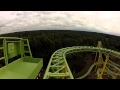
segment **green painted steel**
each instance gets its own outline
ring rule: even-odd
[[[66,58],[67,54],[70,54],[76,52],[98,52],[102,53],[106,55],[106,54],[116,57],[120,59],[120,52],[119,52],[112,50],[104,48],[99,47],[87,46],[74,46],[72,47],[68,47],[60,49],[54,52],[51,57],[46,70],[44,75],[43,79],[49,79],[53,77],[54,78],[59,78],[64,77],[70,79],[74,79],[69,67],[67,63]],[[81,76],[79,79],[85,78],[96,64],[93,64],[85,75]],[[63,73],[61,71],[65,68],[63,68],[64,66],[67,70],[68,71],[64,72],[64,76]],[[104,71],[108,72],[107,70]],[[115,67],[115,65],[112,66]],[[64,65],[62,64],[65,63]]]
[[[26,39],[15,37],[0,37],[3,41],[2,45],[0,45],[1,46],[0,49],[1,50],[3,51],[3,56],[0,56],[0,60],[4,60],[5,62],[5,66],[1,68],[0,69],[0,79],[35,79],[38,75],[43,66],[43,59],[41,58],[33,58],[28,39]],[[101,64],[104,64],[104,59],[103,61],[102,55],[103,53],[106,57],[107,54],[118,58],[120,59],[120,52],[115,51],[113,50],[107,49],[102,47],[102,44],[99,40],[98,45],[98,47],[88,46],[76,46],[63,48],[58,50],[53,53],[51,57],[44,75],[43,79],[49,79],[53,78],[58,79],[74,79],[73,75],[72,74],[70,69],[66,60],[66,56],[69,54],[77,52],[98,52],[101,58]],[[120,65],[115,63],[110,60],[106,64],[116,69],[119,72],[114,72],[107,67],[106,67],[104,72],[105,72],[112,76],[113,79],[116,79],[118,75],[119,77],[120,75]],[[85,74],[75,79],[82,79],[84,78],[90,73],[93,68],[93,67],[97,65],[97,63],[94,63]],[[11,63],[8,63],[8,60],[14,57],[18,56],[19,54],[21,57]],[[102,68],[98,68],[96,74],[98,76],[100,75]],[[96,59],[95,60],[96,62]]]
[[[82,79],[86,77],[88,74],[89,76],[89,74],[96,65],[98,63],[93,63],[95,64],[92,64],[88,71],[83,75],[75,79]],[[119,73],[115,73],[108,68],[107,69],[106,67],[105,72],[112,76],[113,79],[116,79],[116,76],[114,75],[119,75],[120,77],[120,74]],[[110,63],[114,63],[113,62],[109,60],[109,62],[107,64],[115,68],[119,71],[120,71],[120,70],[117,66],[116,68],[116,65]],[[100,70],[101,72],[102,68],[99,68],[96,73],[98,77],[100,74]],[[103,64],[104,64],[104,62],[100,63]]]
[[[0,69],[0,79],[35,79],[40,71],[43,65],[43,61],[42,58],[32,58],[28,56],[25,56],[25,57],[17,59],[17,60],[9,64],[8,65],[1,68]]]
[[[0,57],[0,60],[4,60],[6,65],[1,68],[0,69],[0,79],[35,79],[38,75],[43,66],[43,59],[41,58],[33,58],[30,48],[29,42],[28,39],[26,39],[15,37],[0,37],[1,40],[3,40],[2,47],[0,47],[1,50],[3,50],[3,56]],[[18,56],[19,54],[21,57],[11,63],[8,63],[8,60],[11,58]],[[27,53],[28,55],[25,54]]]

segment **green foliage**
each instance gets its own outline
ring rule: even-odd
[[[30,31],[20,32],[5,34],[4,34],[0,36],[15,37],[20,37],[29,39],[31,50],[34,58],[35,57],[42,57],[44,61],[44,66],[46,67],[52,54],[57,50],[61,48],[75,46],[97,46],[97,42],[100,41],[102,41],[103,47],[110,49],[117,50],[115,51],[120,51],[120,37],[116,36],[99,33],[91,32],[78,31],[60,30],[41,30],[39,31]]]

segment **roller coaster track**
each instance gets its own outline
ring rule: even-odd
[[[104,48],[99,47],[87,46],[75,46],[71,47],[68,47],[60,49],[54,52],[51,57],[46,70],[43,78],[44,79],[58,78],[59,80],[59,78],[62,79],[74,79],[74,78],[68,65],[66,60],[66,56],[69,54],[77,52],[100,52],[106,55],[114,56],[115,57],[120,59],[120,52],[119,52],[112,50]],[[82,76],[76,79],[81,79],[87,76],[95,65],[97,64],[95,62],[89,69],[86,74],[85,74]],[[113,61],[108,60],[110,61],[106,64],[108,64],[114,67],[120,71],[119,68],[115,67],[118,66],[120,67],[120,65],[112,62]],[[109,73],[113,73],[114,74],[111,74],[111,75],[114,79],[115,77],[116,76],[112,75],[117,73],[114,73],[113,72],[106,67],[105,72]],[[101,69],[98,69],[97,73],[98,71],[98,75],[100,71],[99,70]],[[104,63],[103,61],[102,63]]]
[[[95,64],[92,64],[88,71],[82,76],[81,76],[78,78],[75,79],[82,79],[86,77],[88,75],[90,75],[88,74],[92,71],[93,67],[98,63],[93,63]],[[113,79],[116,79],[116,76],[114,75],[120,75],[120,74],[116,73],[115,73],[108,68],[104,71],[107,73],[111,75]],[[107,64],[115,68],[119,71],[120,71],[120,69],[113,64],[109,63]],[[100,72],[102,68],[101,68],[97,70],[97,76],[99,76]],[[105,62],[100,63],[103,64]],[[113,63],[114,62],[110,61],[111,62]]]

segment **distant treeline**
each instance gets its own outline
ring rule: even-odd
[[[97,46],[97,42],[100,41],[102,41],[102,44],[104,48],[112,49],[118,51],[120,51],[120,37],[118,36],[109,35],[105,34],[92,32],[78,31],[62,30],[42,30],[38,31],[31,31],[19,32],[6,34],[0,35],[0,36],[4,37],[2,36],[10,37],[8,36],[13,37],[20,37],[29,39],[31,49],[33,56],[34,57],[38,57],[38,58],[40,57],[44,59],[44,63],[45,67],[47,65],[50,58],[53,53],[57,50],[61,48],[73,46]]]

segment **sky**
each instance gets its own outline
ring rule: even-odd
[[[38,30],[75,30],[79,31],[83,30],[97,32],[107,33],[108,34],[120,36],[120,11],[0,11],[0,34],[4,34],[7,33],[23,31]]]

